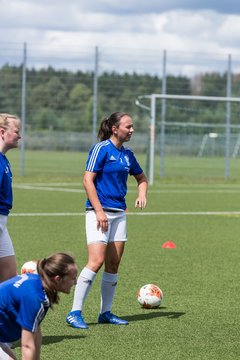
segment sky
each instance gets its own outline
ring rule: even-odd
[[[64,64],[63,58],[73,65],[76,52],[81,52],[82,64],[85,53],[85,66],[88,62],[89,50],[93,51],[97,47],[105,50],[102,63],[107,67],[112,59],[116,66],[120,66],[121,58],[129,57],[129,63],[138,63],[147,61],[146,56],[153,56],[154,52],[162,53],[165,49],[169,54],[179,54],[179,60],[175,66],[178,71],[190,71],[196,66],[200,58],[204,62],[212,62],[214,66],[219,66],[223,58],[225,64],[229,53],[236,61],[235,66],[240,69],[240,61],[238,64],[240,37],[240,0],[37,0],[0,0],[0,11],[1,15],[0,28],[0,64],[5,61],[13,62],[17,52],[22,48],[22,44],[26,43],[32,54],[30,58],[33,63],[40,65],[47,61]],[[188,65],[184,64],[184,57],[188,57]]]

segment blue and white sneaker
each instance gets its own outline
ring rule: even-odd
[[[68,316],[66,317],[66,321],[71,327],[81,329],[88,329],[88,325],[85,322],[82,315],[81,311],[77,310],[78,311],[73,311],[69,312]]]
[[[108,311],[104,313],[99,315],[98,319],[98,323],[101,324],[106,324],[104,323],[119,325],[128,325],[129,323],[128,321],[120,318],[113,314],[109,311]]]

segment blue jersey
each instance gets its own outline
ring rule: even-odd
[[[89,154],[86,167],[86,171],[97,173],[94,182],[99,200],[103,208],[107,209],[107,208],[111,209],[126,210],[126,205],[125,198],[127,191],[127,182],[128,174],[133,175],[141,174],[143,171],[137,161],[133,152],[129,149],[125,149],[123,146],[119,150],[110,140],[106,140],[94,145]],[[85,206],[88,208],[93,207],[88,199]]]
[[[10,165],[8,160],[4,154],[0,153],[0,214],[3,215],[8,215],[10,210],[12,207],[12,175]]]
[[[0,284],[0,342],[10,342],[15,341],[21,338],[21,332],[22,328],[26,329],[32,333],[36,332],[39,325],[45,316],[50,305],[50,303],[44,290],[40,276],[37,274],[26,274],[16,276]]]

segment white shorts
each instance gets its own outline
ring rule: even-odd
[[[9,355],[5,352],[7,348],[8,349],[10,350],[10,347],[8,343],[0,343],[0,360],[8,360],[10,359]]]
[[[10,358],[8,354],[3,350],[1,346],[0,347],[0,360],[9,360]]]
[[[98,242],[102,242],[106,244],[110,242],[118,241],[127,242],[126,225],[126,212],[124,211],[114,212],[104,211],[108,219],[108,232],[102,232],[102,230],[97,228],[96,214],[94,210],[90,210],[86,212],[86,228],[87,244]]]
[[[0,215],[0,257],[13,256],[15,255],[13,246],[12,241],[10,237],[6,226],[8,217],[4,215]]]

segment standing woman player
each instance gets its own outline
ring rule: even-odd
[[[37,268],[38,274],[30,274],[18,275],[1,283],[0,286],[0,359],[5,360],[17,360],[16,356],[7,343],[22,339],[21,340],[22,360],[40,360],[40,353],[42,341],[42,335],[40,325],[50,307],[59,302],[59,292],[69,294],[72,286],[76,284],[77,278],[77,267],[73,257],[65,253],[54,253],[46,258],[42,259],[37,262]]]
[[[0,113],[0,282],[1,282],[16,275],[17,271],[15,255],[13,245],[6,226],[9,213],[12,206],[12,175],[9,161],[5,155],[7,151],[18,146],[18,140],[21,138],[20,133],[20,121],[18,117],[13,115]]]
[[[72,309],[66,319],[67,323],[74,328],[87,329],[88,327],[83,318],[82,313],[82,307],[96,275],[104,263],[104,270],[102,275],[101,288],[101,301],[100,314],[98,318],[99,323],[106,323],[120,325],[127,325],[128,321],[118,317],[111,312],[112,305],[118,277],[118,269],[127,239],[126,230],[126,205],[125,198],[127,191],[127,179],[129,174],[134,176],[137,182],[138,188],[138,195],[134,206],[142,209],[146,207],[147,179],[131,150],[124,148],[123,143],[129,141],[133,133],[133,122],[131,116],[126,113],[115,112],[101,122],[100,128],[98,134],[100,142],[94,145],[89,154],[85,172],[83,182],[88,198],[86,204],[86,230],[88,250],[88,262],[81,272],[75,289],[74,298]]]

